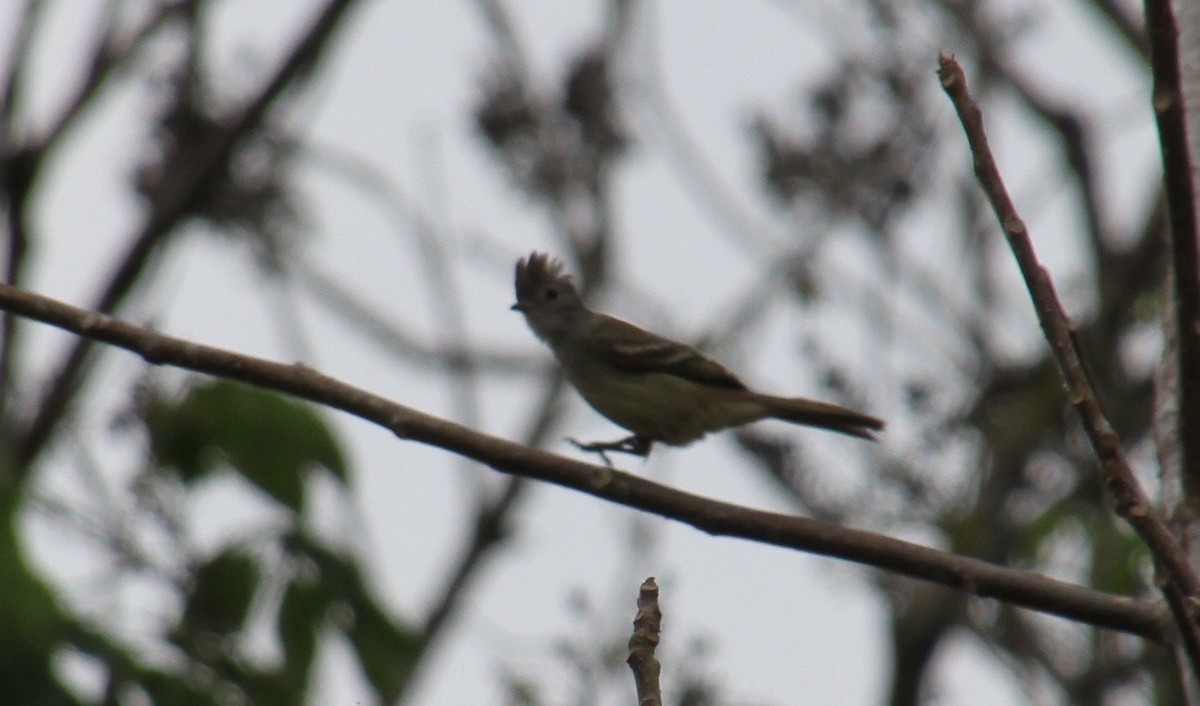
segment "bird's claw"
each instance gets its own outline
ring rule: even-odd
[[[581,442],[573,438],[567,440],[580,450],[587,452],[598,453],[608,467],[613,465],[606,452],[618,452],[646,458],[652,449],[653,439],[634,435],[619,440],[607,442]]]

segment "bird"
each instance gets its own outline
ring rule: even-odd
[[[593,409],[633,435],[618,441],[583,443],[571,440],[578,448],[602,454],[609,450],[647,457],[655,442],[683,447],[713,432],[771,418],[869,440],[886,425],[879,418],[832,403],[797,397],[774,396],[752,390],[725,366],[691,346],[658,335],[626,321],[588,309],[562,261],[537,251],[517,261],[515,272],[516,303],[510,308],[521,313],[534,334],[549,347],[570,383]]]

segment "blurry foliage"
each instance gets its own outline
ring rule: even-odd
[[[151,454],[160,468],[176,470],[185,484],[192,484],[226,465],[297,514],[303,510],[304,481],[309,471],[318,468],[327,471],[342,483],[348,482],[346,462],[337,440],[330,429],[311,406],[276,394],[235,382],[216,380],[192,385],[180,401],[174,402],[151,396],[144,404],[142,417],[149,434]]]
[[[798,199],[810,199],[828,211],[828,219],[859,218],[870,228],[880,232],[903,215],[932,184],[932,159],[935,155],[933,106],[921,98],[929,82],[926,61],[904,69],[887,56],[878,67],[864,61],[847,60],[829,73],[821,83],[804,91],[808,102],[802,122],[809,134],[792,133],[764,114],[757,117],[752,133],[758,142],[765,182],[771,194],[785,204]]]
[[[206,179],[188,207],[188,215],[209,225],[212,232],[250,243],[260,265],[272,271],[281,268],[280,260],[303,232],[306,219],[292,179],[292,165],[299,142],[280,121],[271,120],[238,137],[236,151],[215,177]],[[236,115],[217,107],[219,101],[204,87],[204,75],[197,66],[189,64],[187,70],[165,78],[164,95],[147,150],[135,174],[135,187],[151,204],[170,204],[203,155],[218,149],[234,128]]]
[[[177,648],[178,671],[158,670],[150,677],[113,675],[115,690],[140,690],[155,703],[299,703],[309,691],[317,646],[334,631],[346,638],[371,688],[384,704],[395,699],[414,663],[420,639],[383,608],[364,576],[360,560],[328,546],[299,527],[268,525],[246,539],[233,539],[213,555],[188,559],[179,582],[183,612],[164,636]],[[149,394],[141,415],[153,462],[150,470],[158,484],[179,484],[169,495],[186,495],[220,468],[238,474],[281,504],[298,520],[304,509],[304,481],[312,469],[321,468],[348,491],[347,465],[336,437],[314,408],[283,396],[225,380],[193,380],[181,395]],[[281,658],[263,664],[248,653],[245,641],[254,624],[269,625]],[[196,550],[180,546],[189,555]]]
[[[52,673],[49,659],[62,645],[70,619],[61,609],[53,590],[24,560],[17,525],[17,514],[22,508],[15,493],[0,493],[0,586],[4,587],[0,601],[0,687],[4,700],[10,703],[45,704],[53,705],[75,703],[73,699]]]
[[[628,141],[616,115],[609,65],[605,54],[599,50],[589,50],[575,59],[561,88],[535,89],[511,73],[511,69],[498,63],[493,73],[485,78],[483,94],[475,110],[476,127],[491,147],[497,151],[515,183],[531,197],[558,202],[577,190],[587,191],[598,187],[604,177],[603,168],[606,162],[624,149]]]
[[[0,601],[0,648],[4,649],[0,678],[6,703],[39,704],[77,703],[49,671],[47,656],[69,648],[101,660],[109,669],[104,692],[124,699],[138,693],[150,703],[207,705],[301,703],[310,688],[317,646],[333,632],[343,635],[381,703],[393,701],[410,672],[421,641],[414,632],[396,621],[375,595],[357,558],[330,547],[298,526],[268,525],[247,538],[229,540],[212,555],[199,555],[186,535],[178,534],[164,567],[143,566],[142,571],[169,573],[181,604],[178,616],[165,624],[160,644],[136,648],[119,644],[75,622],[35,576],[14,547],[11,511],[7,516],[0,565],[7,594],[18,600]],[[299,516],[303,508],[303,483],[309,469],[321,467],[346,490],[349,480],[337,437],[312,407],[278,395],[228,381],[195,380],[182,395],[153,394],[140,419],[152,452],[148,475],[135,482],[155,497],[174,497],[182,506],[199,481],[223,466],[239,474]],[[123,519],[132,535],[143,522],[181,526],[180,509],[149,504]],[[255,625],[268,625],[279,659],[253,657],[245,642]]]

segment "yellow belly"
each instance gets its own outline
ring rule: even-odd
[[[597,411],[613,422],[639,436],[646,437],[674,445],[685,445],[702,437],[709,432],[754,421],[763,417],[764,408],[746,391],[702,385],[677,376],[661,373],[627,373],[609,369],[600,374],[569,375],[570,380],[585,400]]]

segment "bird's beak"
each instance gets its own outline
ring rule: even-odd
[[[513,304],[510,308],[510,310],[517,311],[524,313],[527,307],[523,304],[519,302]]]

